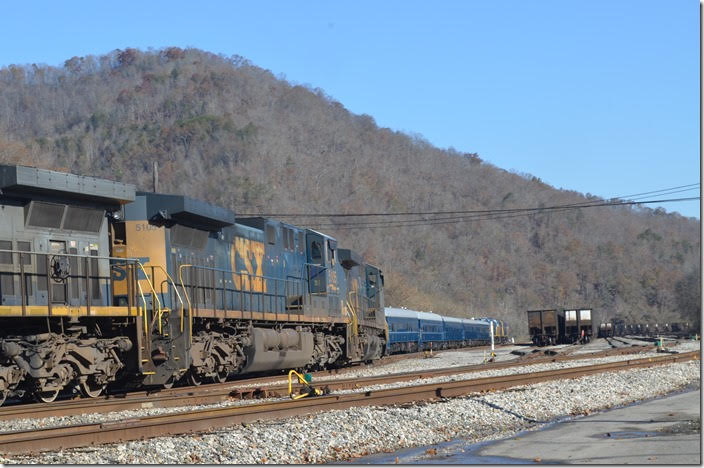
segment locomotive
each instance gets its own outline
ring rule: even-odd
[[[338,247],[335,237],[264,217],[239,218],[227,209],[185,196],[138,191],[130,184],[29,167],[0,165],[0,405],[9,396],[53,402],[62,391],[78,392],[88,397],[99,397],[110,384],[121,388],[169,388],[175,384],[198,385],[204,382],[222,382],[237,375],[292,368],[311,370],[339,367],[377,360],[386,353],[424,349],[434,341],[440,349],[488,343],[491,322],[497,341],[506,340],[505,324],[490,318],[471,320],[428,314],[411,326],[417,335],[402,343],[394,313],[384,314],[384,273],[353,250]]]
[[[0,166],[0,404],[10,394],[52,402],[63,389],[79,389],[85,396],[96,397],[112,382],[124,387],[169,387],[178,381],[196,385],[206,381],[222,381],[237,374],[289,368],[320,369],[379,359],[386,349],[388,332],[384,315],[383,273],[352,250],[338,248],[336,240],[326,234],[265,218],[236,218],[230,210],[184,196],[135,191],[134,185],[22,166]]]

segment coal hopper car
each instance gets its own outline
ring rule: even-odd
[[[555,309],[550,309],[546,310],[535,310],[527,311],[528,324],[530,336],[534,345],[539,346],[553,345],[561,343],[563,341],[565,326],[565,317],[562,311]]]
[[[565,331],[564,342],[569,343],[580,343],[584,344],[589,342],[592,338],[592,309],[579,308],[581,309],[564,309],[564,315]]]

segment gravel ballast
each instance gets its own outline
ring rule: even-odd
[[[289,399],[285,397],[262,400],[230,400],[215,404],[190,406],[159,408],[149,408],[103,413],[92,413],[80,415],[50,417],[38,419],[18,419],[3,421],[0,425],[0,432],[18,431],[78,424],[100,423],[149,416],[190,411],[197,409],[210,409],[233,406],[249,405],[265,402],[272,402]],[[489,369],[436,377],[397,382],[388,384],[366,385],[353,390],[337,390],[335,394],[342,394],[367,391],[373,391],[418,385],[515,374],[555,370],[567,368],[658,356],[659,352],[643,353],[537,364],[526,364],[522,366],[502,369]],[[366,376],[386,375],[404,372],[453,367],[475,364],[476,357],[469,352],[455,351],[447,351],[436,354],[432,359],[412,359],[378,367],[366,368],[347,372],[339,378],[359,378],[362,385]],[[698,348],[693,347],[694,343],[683,343],[676,348],[681,352],[691,351]],[[318,383],[336,379],[335,377],[325,377],[314,380]],[[272,382],[261,386],[273,385]],[[282,380],[277,383],[286,383]]]
[[[457,398],[442,401],[392,407],[363,407],[274,421],[255,423],[219,430],[209,434],[169,437],[89,448],[44,453],[34,456],[0,457],[1,463],[78,463],[82,464],[153,463],[321,463],[410,447],[432,444],[458,438],[476,442],[508,437],[522,430],[536,428],[560,418],[576,417],[600,410],[662,395],[700,382],[700,361],[693,361],[643,369],[635,369],[518,387],[504,391]]]

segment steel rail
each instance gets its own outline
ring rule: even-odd
[[[229,400],[233,398],[246,399],[287,396],[287,384],[280,383],[286,378],[282,375],[277,375],[195,387],[184,387],[160,390],[156,392],[139,391],[93,399],[84,398],[50,403],[34,403],[0,407],[0,420],[23,418],[38,418],[142,409],[214,404]],[[535,364],[586,359],[623,354],[627,351],[631,354],[652,350],[652,346],[599,351],[577,355],[566,355],[546,356],[541,353],[532,354],[508,361],[407,372],[360,378],[329,380],[316,380],[315,377],[330,377],[330,371],[313,372],[315,386],[327,386],[332,390],[352,389],[360,387],[362,382],[366,385],[374,385],[440,376],[509,368]]]
[[[574,378],[592,374],[685,361],[699,358],[699,351],[693,352],[548,371],[450,382],[319,397],[213,409],[200,410],[101,423],[76,425],[17,432],[0,433],[0,454],[23,454],[158,437],[208,431],[248,422],[308,414],[323,411],[344,409],[356,406],[378,406],[409,403],[419,401],[463,396],[473,393],[499,390],[521,385],[528,385],[550,380]]]

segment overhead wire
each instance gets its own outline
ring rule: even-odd
[[[251,216],[273,218],[289,218],[293,217],[302,218],[325,218],[348,217],[400,216],[431,216],[449,214],[479,214],[505,212],[530,211],[541,209],[540,207],[532,207],[530,208],[518,208],[496,209],[472,210],[432,211],[402,212],[383,212],[361,213],[272,213],[240,214],[239,217],[249,217]],[[653,194],[664,195],[688,191],[696,189],[699,183],[696,183],[657,190],[616,197],[612,197],[606,200],[622,200],[627,198],[640,197]],[[557,206],[578,206],[593,203],[594,199],[586,201]]]
[[[400,227],[433,224],[450,224],[436,221],[454,221],[461,222],[486,219],[501,219],[495,215],[506,213],[522,212],[522,215],[534,214],[535,212],[558,211],[575,208],[597,206],[611,206],[659,203],[690,200],[692,198],[665,200],[651,200],[646,202],[636,203],[621,200],[625,198],[633,198],[640,201],[648,195],[657,194],[659,196],[695,190],[699,183],[686,185],[611,198],[607,201],[596,202],[592,200],[576,203],[544,207],[492,210],[476,210],[472,214],[476,216],[465,216],[425,218],[415,219],[363,221],[344,223],[336,222],[315,224],[316,228],[323,228],[332,227],[341,229],[346,226],[363,227],[395,226]]]
[[[546,213],[550,213],[594,207],[622,206],[699,200],[701,197],[684,197],[684,198],[638,201],[634,201],[603,203],[588,205],[574,205],[570,206],[566,205],[561,206],[547,207],[529,212],[499,213],[486,213],[467,216],[458,216],[454,217],[408,220],[370,221],[366,222],[317,224],[309,226],[316,229],[325,228],[331,228],[342,230],[367,228],[371,229],[382,228],[407,227],[451,224],[474,221],[490,220],[511,218]]]

